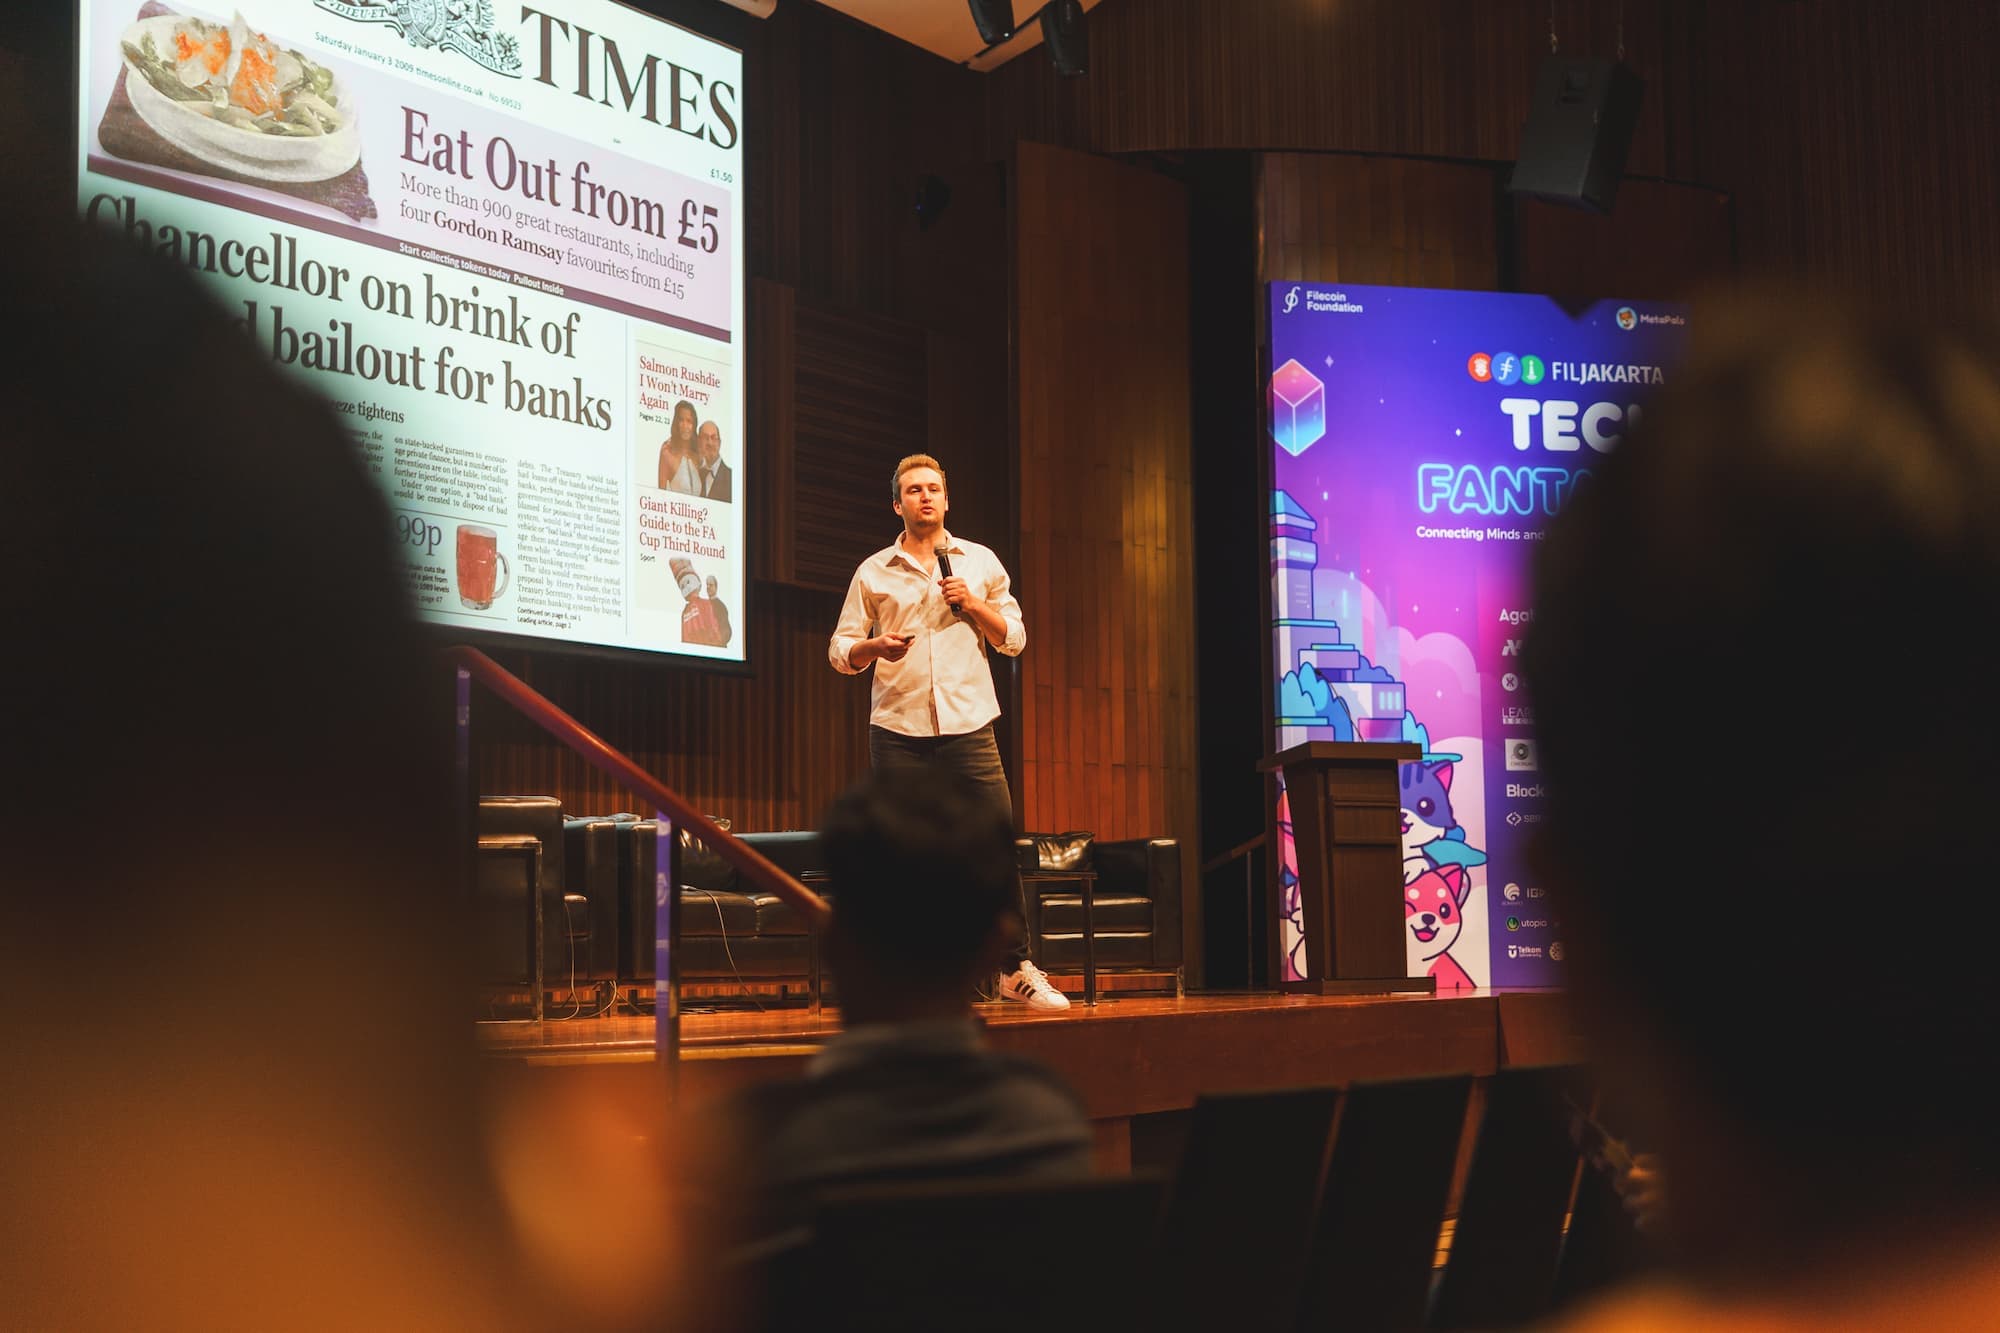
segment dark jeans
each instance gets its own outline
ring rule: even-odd
[[[904,766],[941,765],[968,777],[984,789],[1012,823],[1013,810],[1011,797],[991,723],[971,733],[924,737],[903,735],[872,724],[869,729],[870,766],[878,769]],[[1025,926],[1027,915],[1025,894],[1017,879],[1024,932],[1011,954],[1015,965],[1029,958]]]

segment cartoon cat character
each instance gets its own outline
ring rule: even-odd
[[[1449,865],[1425,871],[1405,885],[1406,941],[1409,974],[1434,976],[1439,991],[1473,989],[1477,985],[1450,952],[1463,930],[1463,907],[1470,890],[1470,878],[1460,865]]]
[[[1401,798],[1401,834],[1403,854],[1403,878],[1406,886],[1431,869],[1447,865],[1469,868],[1486,863],[1486,854],[1469,846],[1451,808],[1450,793],[1454,767],[1448,759],[1400,764]]]

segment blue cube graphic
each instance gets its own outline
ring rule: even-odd
[[[1277,443],[1295,457],[1324,437],[1326,428],[1324,383],[1293,358],[1273,372],[1271,386],[1272,433]]]

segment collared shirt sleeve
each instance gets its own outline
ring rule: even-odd
[[[997,650],[1008,656],[1019,656],[1025,648],[1025,627],[1019,603],[1011,591],[1011,579],[996,557],[983,599],[1006,623],[1006,637]]]
[[[830,639],[828,652],[830,664],[841,674],[855,675],[866,669],[853,666],[849,659],[852,649],[869,636],[870,618],[864,578],[868,565],[864,562],[854,574],[834,632]]]

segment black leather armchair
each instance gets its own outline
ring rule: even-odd
[[[1178,841],[1166,838],[1099,841],[1087,830],[1058,833],[1029,833],[1017,839],[1017,852],[1027,891],[1031,949],[1042,968],[1067,972],[1081,970],[1084,960],[1082,893],[1069,872],[1094,871],[1093,929],[1098,969],[1172,972],[1179,991],[1183,972],[1181,868]]]

